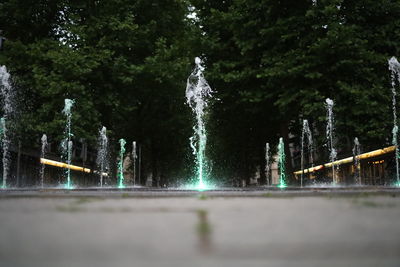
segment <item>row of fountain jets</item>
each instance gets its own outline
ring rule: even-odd
[[[333,108],[334,102],[329,98],[325,99],[325,104],[327,111],[327,124],[326,131],[328,142],[329,158],[332,163],[332,172],[333,184],[337,184],[336,172],[335,168],[338,167],[333,164],[337,158],[337,152],[334,145],[334,123]],[[305,152],[308,151],[309,161],[312,167],[314,163],[313,152],[313,141],[312,132],[310,128],[308,120],[304,119],[303,121],[301,139],[301,161],[300,163],[301,167],[300,186],[303,187],[304,179]],[[278,147],[278,158],[279,180],[279,187],[283,188],[286,187],[285,160],[285,154],[283,138],[280,137]],[[360,162],[358,157],[361,153],[361,149],[359,141],[357,137],[354,138],[353,156],[355,160],[354,162],[356,169],[356,183],[361,183],[358,170]],[[271,163],[272,165],[271,157],[270,144],[266,142],[265,151],[265,171],[267,179],[267,183],[269,183],[269,178],[271,175]]]
[[[0,66],[0,80],[1,94],[3,98],[3,109],[4,113],[2,118],[0,118],[0,139],[2,146],[2,163],[3,167],[2,182],[1,188],[7,188],[7,179],[9,175],[10,159],[9,151],[11,143],[11,136],[9,133],[8,124],[7,122],[11,121],[15,112],[15,93],[11,84],[10,76],[5,66]],[[61,143],[61,158],[66,164],[65,173],[66,181],[65,188],[73,188],[71,177],[72,155],[73,144],[72,139],[73,135],[72,130],[72,109],[76,101],[69,99],[65,99],[64,107],[62,111],[66,118],[66,123],[64,133],[64,137]],[[98,143],[98,153],[96,162],[99,170],[95,172],[100,175],[100,186],[103,186],[104,182],[104,177],[108,175],[107,171],[109,170],[108,151],[108,145],[107,129],[103,126],[99,132]],[[123,138],[119,140],[120,148],[118,166],[118,187],[123,188],[124,186],[123,163],[126,142]],[[41,159],[44,159],[48,148],[47,134],[43,134],[41,138]],[[135,162],[137,158],[136,147],[136,140],[132,144],[133,161],[134,175],[135,173]],[[44,187],[44,177],[45,165],[43,162],[40,169],[40,178],[41,186]]]
[[[194,135],[190,139],[190,143],[195,159],[197,183],[197,188],[202,189],[206,188],[207,162],[205,153],[207,136],[205,118],[207,103],[213,92],[203,75],[204,68],[198,56],[195,60],[195,68],[187,80],[186,93],[187,102],[195,115]],[[9,152],[11,141],[6,122],[12,118],[14,110],[15,93],[12,88],[9,74],[5,66],[0,66],[1,94],[3,98],[3,116],[0,120],[0,135],[2,146],[3,180],[2,187],[6,188],[10,163]],[[66,118],[66,124],[64,132],[64,138],[61,143],[62,153],[62,160],[66,162],[66,169],[65,174],[67,182],[65,187],[72,188],[71,173],[72,150],[73,146],[72,137],[73,137],[71,125],[72,111],[75,101],[70,99],[65,99],[65,104],[62,112]],[[397,115],[396,108],[396,80],[400,85],[400,62],[393,56],[388,62],[391,75],[392,104],[393,118],[392,143],[395,147],[396,177],[399,185],[399,160]],[[329,152],[329,158],[332,163],[332,172],[333,184],[337,183],[335,172],[336,166],[333,164],[337,157],[337,153],[334,143],[334,116],[333,111],[334,101],[327,97],[325,103],[327,114],[327,124],[326,128],[327,144]],[[107,128],[103,126],[99,132],[98,143],[99,148],[97,158],[98,173],[100,178],[100,187],[104,184],[104,177],[109,169]],[[303,120],[303,126],[301,138],[301,186],[303,186],[304,178],[305,150],[309,151],[309,162],[313,165],[313,143],[312,132],[309,125],[308,120]],[[279,187],[286,187],[285,155],[283,138],[279,138],[278,150]],[[120,138],[119,142],[120,146],[117,179],[117,186],[122,189],[124,185],[123,163],[126,141]],[[270,144],[266,142],[265,153],[266,166],[265,170],[267,178],[271,176],[271,155]],[[353,150],[355,169],[359,171],[360,144],[356,136]],[[47,150],[47,137],[44,133],[41,139],[41,157],[44,158]],[[134,168],[137,156],[136,149],[136,141],[132,145],[133,164]],[[40,169],[41,185],[44,186],[44,163]],[[359,173],[356,172],[356,180],[360,181]]]
[[[71,171],[70,167],[72,162],[72,152],[73,144],[71,139],[73,135],[71,129],[71,124],[72,114],[71,110],[75,102],[70,99],[65,99],[65,105],[62,112],[66,117],[66,127],[64,133],[65,136],[61,143],[62,153],[62,158],[66,163],[66,170],[65,175],[67,178],[66,188],[71,188],[73,187],[71,179]],[[108,151],[109,147],[109,143],[107,135],[107,130],[104,125],[99,132],[98,141],[98,150],[96,162],[98,168],[97,172],[100,178],[99,182],[101,187],[104,185],[104,177],[108,175],[109,167],[109,156]],[[124,139],[120,139],[119,142],[120,146],[118,166],[117,165],[118,172],[117,176],[118,180],[118,188],[124,188],[123,161],[126,150],[125,146],[127,141]],[[41,140],[41,158],[45,158],[48,147],[47,135],[43,133]],[[133,173],[136,174],[137,146],[136,140],[132,142]],[[41,186],[44,187],[44,176],[45,164],[42,164],[40,172],[41,182]]]
[[[400,64],[396,58],[392,57],[388,62],[389,68],[391,75],[392,106],[393,118],[392,143],[395,148],[396,176],[397,185],[400,186],[399,167],[399,157],[400,157],[398,145],[398,132],[396,104],[396,81],[400,86]],[[337,151],[334,145],[334,116],[333,111],[334,101],[329,98],[325,99],[325,105],[327,112],[327,119],[326,132],[327,144],[329,152],[329,159],[331,163],[332,173],[332,182],[334,186],[338,182],[336,173],[337,167],[334,163],[337,158]],[[301,138],[301,171],[300,184],[303,188],[304,178],[305,151],[308,151],[309,157],[309,162],[312,167],[314,162],[313,155],[313,143],[312,132],[309,125],[308,120],[304,119],[303,122]],[[285,174],[285,155],[283,138],[280,138],[278,148],[279,187],[286,187]],[[354,138],[353,154],[355,169],[355,180],[357,184],[361,184],[360,169],[360,161],[359,156],[361,153],[361,148],[360,143],[357,137]],[[265,153],[265,170],[268,183],[271,173],[271,159],[270,144],[266,142]]]

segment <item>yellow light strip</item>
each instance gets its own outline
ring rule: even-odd
[[[349,157],[343,159],[321,165],[306,169],[304,169],[304,173],[309,173],[317,171],[325,167],[326,168],[332,167],[332,163],[334,166],[353,162],[353,157]],[[376,150],[369,152],[361,154],[356,158],[361,159],[365,159],[378,156],[389,153],[394,152],[396,148],[395,146],[392,146]],[[293,173],[296,175],[301,175],[302,171],[303,170],[300,170]]]
[[[49,165],[62,168],[68,168],[72,170],[79,171],[87,173],[91,173],[92,172],[91,169],[85,168],[79,166],[71,165],[65,163],[59,162],[53,160],[49,160],[44,158],[40,158],[40,162],[43,164]]]

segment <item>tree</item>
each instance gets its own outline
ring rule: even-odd
[[[231,168],[245,170],[259,164],[255,159],[260,157],[260,145],[265,137],[277,139],[277,135],[284,136],[286,142],[299,143],[300,119],[309,119],[314,127],[320,148],[324,142],[325,124],[324,99],[330,96],[335,102],[337,143],[341,150],[341,155],[350,153],[351,141],[357,135],[366,149],[375,148],[387,145],[387,138],[390,134],[390,93],[388,89],[388,75],[386,61],[390,54],[398,52],[394,44],[399,42],[398,27],[399,2],[393,1],[317,1],[316,6],[310,1],[250,1],[238,0],[209,3],[205,1],[192,1],[199,12],[199,17],[205,33],[207,48],[204,52],[208,61],[208,70],[211,84],[216,84],[222,104],[234,109],[225,114],[218,112],[217,117],[229,124],[231,143],[219,149],[222,156],[234,144],[238,144],[233,153],[239,158],[247,154],[240,150],[247,146],[253,157],[247,162],[243,159],[231,159]],[[233,112],[238,105],[243,121]],[[227,139],[227,135],[222,135],[215,142],[220,143]],[[258,143],[253,141],[250,129],[256,133]],[[233,128],[236,134],[231,135]]]
[[[73,128],[75,139],[84,138],[91,146],[95,147],[96,135],[101,125],[107,126],[112,139],[126,138],[129,142],[136,140],[142,147],[145,176],[150,172],[156,177],[163,173],[167,176],[178,176],[187,173],[184,167],[187,139],[190,133],[190,127],[187,123],[189,112],[184,105],[184,95],[185,81],[190,69],[190,62],[194,55],[190,48],[192,29],[192,25],[187,18],[188,10],[186,2],[167,0],[154,2],[117,0],[109,1],[32,1],[27,9],[25,2],[9,0],[0,5],[2,26],[9,40],[6,49],[1,55],[1,63],[9,66],[16,84],[26,97],[23,102],[27,105],[21,121],[25,143],[37,141],[39,136],[45,132],[56,142],[61,141],[64,121],[61,113],[65,97],[77,100],[73,112]]]

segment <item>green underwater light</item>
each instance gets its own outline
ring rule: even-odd
[[[124,154],[126,150],[125,149],[126,142],[124,139],[120,139],[119,141],[120,145],[120,153],[119,157],[120,157],[118,165],[118,188],[125,188],[124,182],[123,167]]]
[[[74,187],[69,180],[65,185],[65,189],[72,190],[70,189],[74,189]]]
[[[125,188],[125,185],[121,183],[117,186],[120,190],[121,189]]]
[[[215,185],[205,182],[204,179],[196,185],[195,190],[200,191],[204,191],[211,190],[215,188]]]
[[[215,185],[208,183],[203,179],[200,181],[195,181],[182,187],[187,190],[191,190],[200,191],[198,192],[204,191],[211,190],[215,188]]]
[[[203,62],[196,56],[195,61],[196,66],[188,78],[185,95],[186,95],[187,103],[192,110],[195,117],[195,124],[193,128],[194,132],[193,136],[190,139],[190,145],[195,156],[196,172],[196,184],[189,187],[192,189],[201,191],[209,189],[204,179],[209,170],[206,155],[207,132],[206,129],[206,119],[208,100],[210,98],[213,91],[205,79],[203,74],[204,68],[201,63]]]
[[[279,139],[278,152],[278,157],[279,155],[278,164],[279,170],[280,182],[277,187],[282,188],[280,189],[285,188],[287,187],[286,183],[285,164],[285,155],[283,138],[281,138]]]
[[[200,191],[202,191],[206,189],[206,186],[204,184],[202,180],[198,183],[197,188],[197,190]]]
[[[282,189],[287,187],[287,185],[283,183],[282,185],[282,183],[277,186],[277,187]]]
[[[63,156],[66,160],[67,168],[65,172],[65,175],[67,179],[66,189],[72,189],[71,180],[71,168],[70,168],[72,161],[73,144],[72,140],[73,134],[71,130],[72,118],[72,112],[71,110],[75,102],[75,100],[67,99],[64,100],[65,104],[64,109],[63,108],[62,112],[66,117],[66,122],[64,134],[64,138],[61,144],[61,147],[63,152]]]

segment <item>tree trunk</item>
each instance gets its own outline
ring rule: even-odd
[[[244,168],[245,174],[245,180],[246,186],[249,186],[251,181],[250,180],[252,175],[250,170],[249,161],[249,156],[248,149],[246,146],[245,153],[245,164]]]
[[[154,141],[152,141],[151,144],[151,162],[152,180],[152,186],[155,187],[157,186],[158,174],[158,155],[156,146],[154,143]]]
[[[21,150],[21,142],[19,139],[18,143],[18,147],[17,162],[17,171],[16,175],[17,183],[16,182],[18,188],[19,186],[20,188],[20,182],[21,184],[20,177],[20,166]]]
[[[138,146],[138,166],[137,164],[138,168],[137,172],[138,174],[138,180],[137,180],[140,185],[143,185],[143,182],[141,174],[142,170],[142,146],[140,143]]]
[[[265,185],[266,183],[266,175],[265,171],[266,167],[265,152],[265,145],[260,145],[258,149],[259,153],[259,164],[260,168],[259,173],[260,171],[260,176],[259,185]]]

